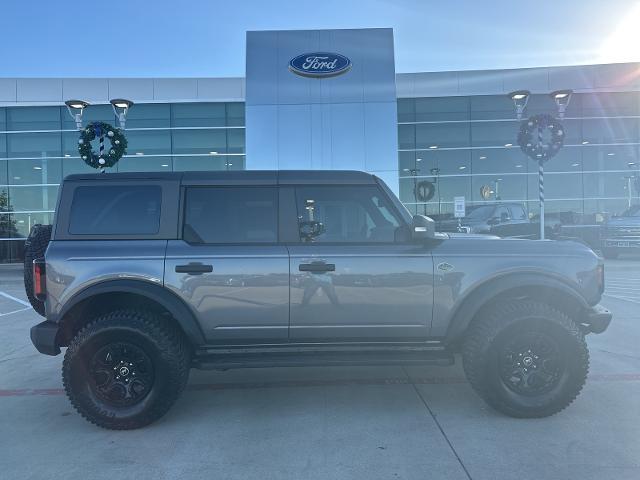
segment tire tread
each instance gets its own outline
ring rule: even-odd
[[[561,411],[571,404],[577,397],[585,384],[589,369],[589,354],[584,334],[579,327],[568,315],[552,306],[533,300],[514,300],[493,306],[481,313],[480,317],[473,322],[469,328],[462,347],[463,367],[467,378],[473,389],[493,408],[510,416],[520,418],[537,418],[550,416]],[[503,329],[527,316],[541,317],[552,321],[564,329],[577,344],[580,356],[576,360],[580,368],[579,375],[571,380],[571,389],[554,403],[537,409],[526,410],[517,407],[494,394],[489,384],[485,379],[486,371],[486,357],[489,347]]]
[[[169,320],[155,313],[136,309],[122,309],[112,311],[96,318],[79,331],[71,341],[64,357],[62,375],[64,389],[72,405],[86,420],[100,427],[118,430],[136,429],[149,424],[163,416],[177,400],[187,384],[190,367],[190,347],[181,331]],[[101,415],[99,409],[83,404],[73,390],[70,379],[72,363],[82,345],[94,336],[108,328],[115,327],[134,328],[153,342],[159,351],[165,363],[170,365],[169,371],[161,372],[168,375],[169,384],[166,389],[169,394],[160,396],[157,402],[147,411],[133,419],[126,420],[108,419]]]

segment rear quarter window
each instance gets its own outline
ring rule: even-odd
[[[156,185],[142,185],[130,186],[105,185],[101,186],[80,186],[75,189],[70,210],[68,230],[70,234],[83,235],[130,235],[157,234],[160,228],[160,219],[162,192],[161,187]]]

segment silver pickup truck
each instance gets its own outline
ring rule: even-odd
[[[598,304],[604,287],[603,262],[581,243],[503,239],[487,235],[437,233],[431,218],[411,215],[386,185],[374,175],[352,171],[241,171],[235,172],[135,173],[71,175],[61,185],[54,226],[34,228],[27,244],[27,261],[34,266],[24,274],[30,300],[46,320],[31,329],[31,341],[43,354],[56,355],[67,346],[62,369],[63,385],[72,404],[86,419],[104,428],[127,429],[148,425],[168,411],[186,385],[190,368],[214,368],[331,365],[451,365],[459,352],[470,384],[493,408],[513,417],[544,417],[562,410],[576,398],[586,381],[589,362],[585,334],[604,332],[612,315]]]

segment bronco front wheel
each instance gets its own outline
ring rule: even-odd
[[[471,325],[463,346],[463,366],[468,379],[474,389],[493,408],[510,416],[527,418],[553,415],[568,406],[578,395],[585,383],[589,365],[589,356],[583,333],[567,315],[548,305],[530,300],[509,301],[486,312]]]
[[[79,413],[89,421],[101,427],[112,429],[134,429],[150,424],[165,414],[177,399],[186,385],[190,364],[189,348],[181,332],[165,318],[152,312],[133,310],[121,310],[102,315],[78,332],[67,350],[63,364],[63,384],[68,397]]]

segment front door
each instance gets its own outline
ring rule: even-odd
[[[289,245],[291,282],[290,339],[297,342],[316,341],[395,341],[425,339],[431,327],[433,294],[433,265],[431,253],[425,245],[412,243],[406,239],[407,225],[377,185],[301,186],[295,189],[300,242]]]
[[[188,186],[185,192],[183,239],[168,241],[165,269],[165,285],[185,300],[197,316],[208,343],[236,343],[245,344],[286,342],[288,338],[289,316],[289,261],[286,247],[278,244],[277,186]]]

